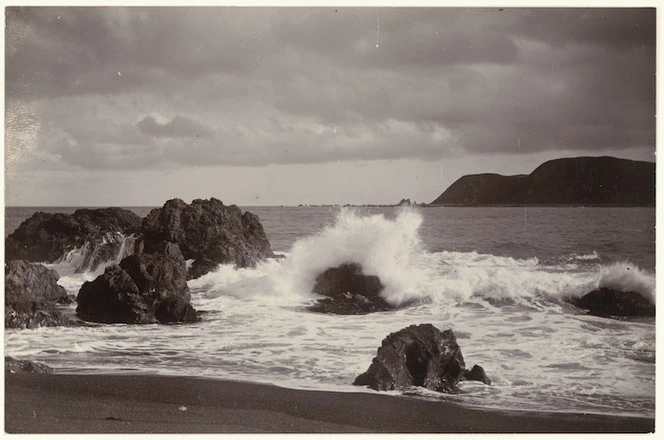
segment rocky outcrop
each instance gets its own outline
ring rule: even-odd
[[[179,246],[185,259],[194,261],[188,272],[188,279],[196,278],[214,269],[220,264],[233,264],[239,267],[251,267],[263,259],[273,256],[268,239],[257,216],[249,212],[243,213],[236,205],[226,206],[218,199],[212,198],[208,200],[195,200],[189,205],[179,199],[168,200],[162,208],[153,209],[144,220],[142,227],[146,252],[150,252],[151,247],[163,241],[173,242]]]
[[[198,320],[196,312],[190,304],[190,294],[186,281],[186,264],[178,245],[168,242],[152,245],[150,253],[144,252],[142,243],[137,244],[136,253],[125,258],[117,265],[107,267],[104,273],[91,282],[84,283],[79,292],[76,313],[82,320],[105,323],[128,323],[132,324],[153,323],[193,322]]]
[[[385,288],[377,276],[363,274],[361,265],[354,263],[346,263],[337,267],[328,269],[317,277],[312,292],[327,297],[318,300],[316,304],[307,309],[316,312],[336,314],[362,314],[390,310],[394,308],[379,295]]]
[[[407,199],[403,199],[395,206],[410,206],[412,204],[410,199],[409,198]]]
[[[140,229],[141,218],[131,211],[119,208],[105,208],[101,209],[80,209],[76,211],[72,215],[38,212],[21,224],[5,241],[6,260],[22,259],[34,262],[55,262],[69,251],[85,246],[86,240],[102,240],[106,233],[117,233],[128,235],[136,232]]]
[[[49,326],[68,325],[68,320],[54,307],[58,303],[66,303],[71,301],[67,296],[64,288],[57,284],[58,273],[39,264],[35,264],[22,260],[14,260],[5,264],[5,328],[34,328],[42,326]]]
[[[18,360],[9,356],[5,356],[5,374],[27,373],[34,374],[49,374],[54,370],[50,367],[42,363],[26,360]]]
[[[481,174],[462,176],[430,204],[435,205],[456,205],[469,206],[492,205],[601,205],[624,206],[655,206],[655,164],[651,162],[629,160],[610,157],[579,157],[551,160],[541,165],[529,175],[504,176],[496,174]]]
[[[589,293],[579,298],[569,298],[568,301],[578,307],[587,310],[589,314],[602,317],[623,317],[632,316],[655,317],[655,305],[640,294],[636,292],[626,292],[614,290],[606,288],[600,288]]]
[[[462,380],[480,380],[490,385],[490,381],[481,367],[476,366],[471,370],[465,370],[464,360],[452,330],[441,331],[430,324],[413,325],[391,334],[386,337],[367,371],[356,378],[353,385],[365,386],[380,391],[400,389],[416,386],[444,393],[458,393],[458,382]]]

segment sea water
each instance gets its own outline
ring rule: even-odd
[[[647,318],[617,320],[591,316],[565,302],[565,297],[580,296],[600,286],[638,292],[655,300],[655,209],[644,208],[406,208],[253,207],[247,209],[258,214],[274,250],[287,258],[267,261],[255,268],[239,269],[226,265],[190,283],[193,307],[204,313],[199,323],[175,325],[99,325],[91,327],[63,327],[5,331],[5,354],[44,362],[61,372],[183,375],[271,383],[287,387],[339,391],[370,391],[350,385],[356,377],[367,369],[384,337],[409,325],[426,323],[454,331],[468,367],[481,364],[493,382],[490,386],[477,382],[462,382],[460,395],[444,395],[413,388],[405,392],[418,398],[452,401],[465,405],[492,408],[654,416],[655,392],[655,321]],[[346,262],[360,262],[366,273],[379,276],[385,286],[383,297],[394,305],[415,301],[417,305],[393,311],[357,316],[316,314],[305,309],[317,299],[310,291],[319,272]],[[60,283],[74,296],[84,281],[93,279],[104,267],[86,271],[75,267],[76,257],[49,265],[61,273]],[[37,209],[7,208],[6,223],[9,232]],[[75,305],[63,307],[64,312],[74,317]],[[146,215],[150,208],[131,208],[141,216]],[[73,209],[53,208],[49,211],[72,213]]]

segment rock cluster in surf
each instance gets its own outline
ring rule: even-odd
[[[362,266],[356,263],[345,263],[337,267],[329,268],[317,276],[312,292],[325,296],[307,309],[316,312],[334,314],[343,314],[347,315],[364,314],[390,310],[394,308],[379,295],[385,287],[377,276],[364,274]]]
[[[588,293],[580,298],[569,298],[568,301],[577,307],[588,310],[588,314],[603,317],[623,317],[632,316],[655,317],[655,305],[648,300],[639,293],[635,292],[627,292],[615,290],[607,288],[600,288]]]
[[[55,326],[68,324],[68,320],[56,309],[56,304],[71,302],[66,293],[64,288],[56,283],[59,277],[57,272],[38,264],[34,264],[23,260],[15,260],[5,263],[5,328],[34,328],[42,326]]]
[[[421,324],[407,327],[386,337],[367,371],[356,378],[353,384],[381,391],[401,389],[417,386],[444,393],[458,393],[458,382],[464,380],[477,380],[488,384],[492,383],[481,367],[475,366],[470,370],[466,370],[462,354],[452,330],[441,331],[431,324]]]
[[[88,321],[107,323],[192,322],[199,318],[191,305],[187,280],[198,277],[212,270],[220,264],[233,264],[239,267],[253,266],[263,259],[274,256],[258,217],[249,212],[242,213],[237,206],[225,206],[218,198],[208,200],[195,200],[189,205],[179,199],[168,200],[162,208],[155,208],[144,220],[130,211],[118,208],[80,209],[70,215],[38,212],[24,222],[6,240],[6,260],[24,259],[31,261],[51,262],[60,261],[69,251],[81,249],[81,270],[95,269],[102,263],[121,258],[126,235],[136,236],[134,250],[128,250],[119,264],[109,266],[102,275],[82,286],[78,296],[77,316]],[[7,308],[12,314],[6,316],[13,327],[67,324],[67,320],[63,319],[50,308],[43,310],[42,302],[25,300],[18,305],[21,315],[11,303]],[[28,275],[24,272],[14,275],[12,279],[26,277],[24,284],[36,280],[45,285],[57,282],[57,274],[52,271]],[[36,316],[28,317],[22,310],[37,309]],[[188,271],[185,259],[195,260]]]

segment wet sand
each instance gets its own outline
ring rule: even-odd
[[[394,432],[462,433],[563,432],[650,432],[654,430],[654,419],[580,414],[505,411],[471,409],[444,402],[432,402],[406,397],[376,394],[293,390],[262,384],[194,378],[160,376],[84,375],[5,373],[5,431],[11,433],[225,433],[255,432],[259,433],[282,432],[320,433],[367,432],[377,433]]]

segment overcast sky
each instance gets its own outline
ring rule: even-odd
[[[160,205],[169,198],[219,198],[227,204],[268,205],[311,203],[395,203],[405,197],[429,203],[463,174],[490,172],[505,174],[529,173],[542,162],[553,158],[586,155],[605,155],[655,161],[655,9],[247,8],[31,8],[6,8],[6,204],[11,205]]]

